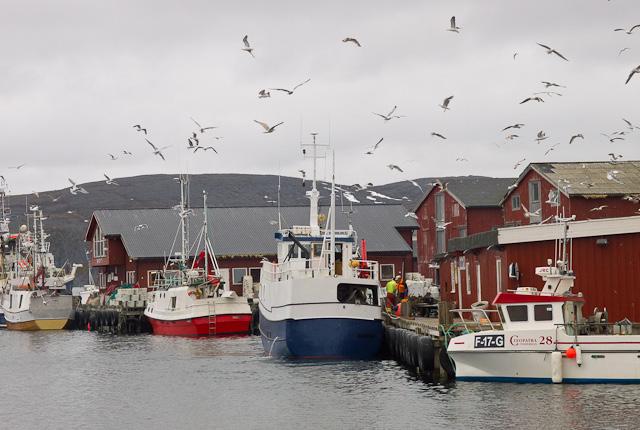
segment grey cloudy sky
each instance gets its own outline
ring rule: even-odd
[[[336,148],[337,180],[343,183],[382,183],[416,177],[475,174],[515,177],[520,171],[512,168],[519,158],[529,161],[602,160],[611,152],[624,154],[625,159],[640,159],[640,129],[612,145],[601,134],[624,129],[623,117],[640,124],[640,75],[623,85],[630,70],[640,64],[640,30],[630,36],[612,29],[640,24],[640,3],[635,0],[543,1],[242,1],[0,1],[0,173],[7,177],[14,193],[68,187],[67,176],[82,182],[100,180],[104,172],[113,177],[184,171],[195,173],[269,173],[295,176],[299,168],[311,169],[299,150],[300,137],[314,131]],[[220,142],[202,137],[201,143],[212,143],[220,152],[192,154],[186,148],[186,138],[194,128],[190,115],[207,125],[219,125]],[[544,90],[541,79],[566,84],[562,97],[545,97],[545,103],[518,103],[535,92]],[[159,146],[169,145],[166,163],[151,154],[145,140],[131,127],[138,122],[149,129],[149,139]],[[312,81],[291,96],[273,92],[270,99],[256,98],[261,88],[292,86],[308,78]],[[506,143],[501,128],[518,121],[526,124],[518,139]],[[371,112],[388,112],[395,104],[405,117],[386,123]],[[265,135],[253,119],[272,123],[285,121],[273,134]],[[570,61],[546,54],[535,42],[547,44],[562,52]],[[246,33],[255,49],[255,60],[240,49]],[[126,148],[135,156],[110,162],[106,153],[120,153]],[[461,34],[445,31],[453,14],[458,18]],[[444,112],[437,106],[448,95],[454,95],[450,111]],[[363,155],[381,136],[385,140],[373,156]],[[346,35],[360,39],[362,48],[340,42]],[[539,129],[551,137],[539,145],[533,140]],[[585,141],[568,145],[570,135],[582,132]],[[402,166],[406,173],[393,172],[385,167],[389,162]],[[448,136],[444,143],[429,136],[431,130]],[[543,154],[553,143],[561,144],[547,156]],[[28,163],[19,171],[7,167]],[[456,162],[457,157],[466,157],[469,162]]]

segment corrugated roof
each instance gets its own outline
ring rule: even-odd
[[[276,207],[237,207],[233,208],[208,208],[209,234],[216,256],[227,256],[274,255],[276,251],[276,243],[274,237],[278,225],[274,222],[278,219]],[[120,235],[129,257],[138,258],[165,257],[170,251],[178,231],[179,219],[176,211],[171,209],[134,209],[132,210],[101,210],[94,212],[94,217],[97,221],[104,235]],[[359,239],[366,239],[368,252],[410,252],[411,248],[402,237],[396,228],[418,229],[416,221],[405,216],[407,210],[401,205],[361,205],[353,207],[351,218]],[[309,225],[309,207],[281,207],[283,226]],[[202,225],[203,209],[195,208],[194,215],[189,218],[191,242],[195,242]],[[338,208],[336,212],[336,229],[347,229],[347,215]],[[321,207],[321,213],[327,214],[328,207]]]
[[[607,162],[568,162],[546,163],[531,163],[530,166],[553,184],[557,184],[561,181],[560,185],[568,195],[615,195],[636,194],[640,193],[640,161],[620,161],[615,163]],[[608,179],[607,174],[612,171],[617,171],[616,175],[618,182]],[[568,184],[565,189],[564,184]]]

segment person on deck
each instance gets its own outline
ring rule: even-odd
[[[389,312],[395,304],[396,300],[397,282],[395,281],[400,279],[400,276],[396,276],[396,278],[391,280],[387,282],[386,287],[387,296],[386,307]]]
[[[401,301],[406,298],[408,297],[408,288],[406,285],[404,280],[399,276],[395,279],[397,279],[397,284],[398,300]]]

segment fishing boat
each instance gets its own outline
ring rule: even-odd
[[[72,296],[66,288],[75,278],[77,269],[83,266],[75,263],[68,272],[66,263],[62,268],[56,267],[54,257],[50,250],[50,243],[43,227],[43,212],[37,207],[32,207],[33,230],[31,232],[26,225],[22,225],[18,234],[9,234],[7,220],[3,226],[1,238],[2,249],[0,259],[3,268],[0,283],[2,291],[2,303],[7,329],[23,331],[44,330],[57,330],[65,328],[73,316]]]
[[[261,269],[261,285],[259,295],[259,325],[264,351],[271,356],[323,359],[368,359],[377,355],[382,344],[383,330],[379,294],[378,263],[357,255],[357,235],[351,226],[345,230],[335,230],[335,177],[332,183],[331,194],[331,204],[325,229],[320,229],[318,210],[319,193],[316,187],[316,173],[317,147],[314,134],[313,149],[313,186],[308,195],[310,202],[310,212],[309,225],[284,228],[280,225],[275,237],[277,244],[277,263],[263,261]]]
[[[179,226],[181,237],[181,250],[166,261],[164,268],[156,278],[155,284],[149,286],[155,290],[150,293],[148,303],[143,314],[148,318],[154,334],[173,336],[202,336],[244,334],[250,333],[252,314],[247,298],[238,296],[222,279],[218,264],[209,239],[207,216],[207,195],[203,193],[204,202],[203,209],[203,224],[194,247],[200,251],[189,266],[190,247],[189,236],[189,217],[194,214],[185,202],[188,194],[188,177],[181,175],[181,204],[177,207],[180,221]]]
[[[564,223],[564,237],[556,241],[556,259],[547,261],[547,266],[535,268],[535,273],[542,278],[544,284],[541,290],[534,287],[520,287],[513,291],[499,293],[492,302],[498,309],[493,311],[479,309],[459,309],[452,311],[457,313],[468,333],[451,339],[447,351],[455,368],[456,379],[468,381],[498,381],[560,383],[640,383],[640,335],[633,334],[633,324],[626,320],[613,324],[608,323],[606,311],[594,310],[593,315],[587,318],[583,317],[584,296],[572,291],[576,277],[572,269],[571,244],[567,237],[568,222],[572,217],[557,220]],[[474,318],[465,319],[470,313]]]

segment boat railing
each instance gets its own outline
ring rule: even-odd
[[[361,278],[377,280],[379,279],[378,263],[377,261],[369,260],[351,260],[351,273],[353,277],[357,278]]]
[[[273,263],[267,261],[263,261],[261,276],[261,280],[265,280],[275,282],[289,279],[310,278],[329,276],[329,268],[320,264],[320,259],[315,258],[313,259],[293,259],[281,264]]]
[[[479,331],[488,329],[493,330],[501,330],[503,323],[501,316],[498,310],[479,309],[475,309],[452,309],[450,312],[457,315],[462,325],[469,332]],[[498,322],[492,321],[490,315],[498,315]],[[465,315],[471,315],[471,319],[465,318]]]
[[[589,321],[555,324],[557,328],[563,328],[566,334],[572,336],[578,335],[582,336],[589,335],[625,335],[640,334],[640,323],[631,323],[633,322],[623,320],[615,323]]]

